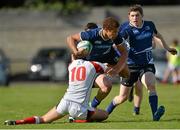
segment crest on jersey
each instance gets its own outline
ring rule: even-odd
[[[147,26],[146,25],[145,30],[150,30],[150,28],[151,27]]]
[[[140,32],[136,29],[134,29],[133,32],[134,34],[138,34]]]

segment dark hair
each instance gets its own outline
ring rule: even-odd
[[[111,17],[108,17],[104,19],[103,24],[103,29],[109,30],[113,30],[114,29],[119,28],[120,24],[119,23],[115,18]]]
[[[130,6],[128,13],[129,14],[131,13],[129,12],[135,11],[139,11],[142,16],[143,16],[143,10],[141,6],[142,5],[135,4],[137,5],[134,5]]]
[[[97,24],[92,22],[89,22],[89,24],[88,22],[84,28],[85,32],[86,31],[90,29],[93,29],[98,28]]]
[[[176,46],[178,45],[178,39],[174,39],[173,41],[173,45]]]

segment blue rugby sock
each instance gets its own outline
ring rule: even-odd
[[[140,108],[141,107],[135,107],[134,105],[134,113],[139,114]]]
[[[150,94],[149,97],[149,102],[153,116],[155,115],[153,114],[157,111],[158,105],[158,96],[155,94]]]
[[[97,100],[95,96],[91,103],[91,107],[96,108],[100,103],[101,102]]]
[[[116,106],[113,101],[109,104],[109,105],[106,110],[109,114],[111,114],[113,110],[114,110]]]

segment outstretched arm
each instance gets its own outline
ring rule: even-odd
[[[160,42],[165,49],[169,52],[174,55],[177,54],[177,50],[174,48],[169,47],[166,43],[162,35],[158,32],[156,33],[158,34],[154,34],[154,37],[160,40],[162,42]]]

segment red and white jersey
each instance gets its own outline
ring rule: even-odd
[[[82,104],[87,105],[90,99],[90,96],[93,84],[94,84],[94,81],[98,74],[99,73],[103,73],[105,69],[105,66],[102,64],[98,62],[93,62],[87,61],[80,59],[76,60],[75,60],[69,65],[68,69],[69,73],[69,85],[67,91],[64,96],[63,98],[66,100],[68,100]]]

